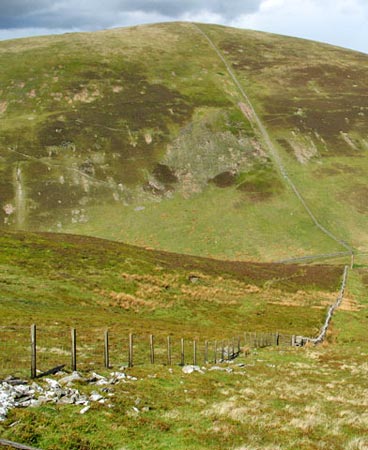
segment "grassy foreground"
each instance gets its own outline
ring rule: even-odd
[[[6,438],[39,446],[44,449],[187,449],[289,449],[311,449],[362,450],[367,448],[367,389],[367,361],[368,350],[366,342],[351,341],[349,345],[341,343],[315,348],[279,350],[275,348],[254,351],[245,359],[239,359],[245,366],[230,365],[234,372],[214,371],[184,375],[180,367],[142,367],[129,370],[138,380],[114,387],[113,406],[96,405],[83,416],[78,413],[82,407],[46,405],[37,409],[14,410],[0,427],[1,435]],[[90,392],[91,389],[80,384],[77,389]],[[350,316],[349,324],[358,325]],[[358,326],[367,326],[367,319]],[[339,317],[344,324],[344,313]],[[344,327],[339,331],[347,332]]]

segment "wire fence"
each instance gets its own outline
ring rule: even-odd
[[[276,333],[242,332],[237,335],[221,337],[217,340],[201,338],[197,336],[184,338],[177,334],[150,334],[146,333],[134,334],[120,333],[117,329],[109,330],[102,328],[86,328],[70,329],[62,327],[34,326],[30,327],[0,327],[0,378],[8,375],[21,376],[31,375],[36,376],[61,366],[68,370],[91,371],[106,368],[121,369],[127,367],[151,364],[165,365],[206,364],[213,364],[232,359],[248,351],[252,348],[274,346],[285,346],[298,345],[298,337]]]

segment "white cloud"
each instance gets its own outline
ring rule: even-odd
[[[231,21],[231,25],[241,27],[261,30],[315,40],[355,49],[368,53],[368,2],[360,0],[326,0],[322,1],[312,0],[264,0],[259,10],[253,14],[243,15],[235,20]]]

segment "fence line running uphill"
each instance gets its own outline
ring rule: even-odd
[[[7,327],[0,327],[0,375],[19,374],[25,375],[29,369],[32,378],[51,373],[64,367],[73,371],[78,370],[86,371],[107,368],[131,367],[146,364],[176,365],[195,364],[214,364],[231,360],[243,354],[247,354],[251,348],[261,348],[271,346],[286,346],[301,345],[300,337],[278,333],[244,332],[239,335],[217,339],[184,338],[179,336],[168,335],[120,334],[116,329],[112,331],[107,329],[89,329],[87,334],[83,329],[60,329],[37,327],[33,324],[29,332],[29,328]],[[15,337],[21,331],[21,337]]]
[[[342,281],[339,293],[335,303],[330,306],[327,313],[325,321],[318,336],[315,338],[309,338],[303,337],[303,344],[307,342],[311,342],[315,344],[319,344],[325,340],[330,323],[333,315],[336,309],[340,306],[343,299],[347,282],[348,277],[349,267],[345,265],[344,269]]]
[[[179,365],[216,363],[233,359],[252,348],[272,346],[301,346],[309,342],[319,345],[325,338],[334,312],[340,305],[343,299],[348,277],[349,266],[345,266],[340,289],[335,303],[329,307],[325,321],[318,336],[314,338],[276,333],[244,332],[240,335],[218,339],[205,340],[194,337],[190,339],[171,335],[135,334],[123,335],[116,330],[99,329],[96,335],[92,327],[87,330],[71,328],[70,333],[59,327],[38,328],[33,323],[29,337],[29,327],[0,327],[0,376],[19,373],[23,374],[30,369],[32,378],[66,367],[72,370],[93,370],[97,368],[108,368],[131,367],[135,365],[150,364]]]

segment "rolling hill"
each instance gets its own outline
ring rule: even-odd
[[[42,371],[63,363],[70,370],[70,327],[77,327],[78,368],[84,376],[74,384],[85,396],[96,395],[97,385],[82,380],[102,378],[91,370],[110,376],[112,370],[124,370],[129,376],[120,384],[101,388],[104,403],[95,403],[85,415],[77,405],[47,402],[32,408],[14,408],[0,425],[1,437],[49,449],[165,448],[192,449],[313,449],[317,448],[358,449],[367,448],[367,293],[368,235],[366,171],[368,167],[367,100],[368,56],[315,42],[219,26],[187,23],[170,23],[84,33],[0,42],[0,377],[29,374],[29,324],[37,323],[37,367]],[[344,266],[354,252],[355,258],[342,304],[334,314],[324,345],[298,347],[279,344],[265,348],[255,340],[233,361],[216,361],[217,339],[228,344],[236,336],[263,332],[316,336],[339,289]],[[185,338],[187,363],[197,341],[199,370],[186,374],[178,364],[180,338]],[[126,368],[127,333],[134,333],[135,366]],[[104,367],[103,348],[106,327],[110,333],[110,367]],[[148,337],[155,334],[156,364],[148,364]],[[206,338],[215,346],[215,360],[207,361],[204,351]],[[300,264],[276,262],[292,258],[307,262],[325,259],[329,264]],[[168,362],[168,342],[172,342],[173,361]]]
[[[155,330],[160,333],[175,332],[213,335],[220,332],[229,333],[244,329],[255,330],[311,335],[317,334],[324,320],[326,305],[333,303],[342,275],[342,267],[337,265],[310,265],[232,262],[143,249],[125,244],[82,236],[46,233],[0,232],[0,242],[2,250],[0,261],[2,274],[1,281],[0,309],[3,326],[29,326],[30,320],[45,325],[78,324],[82,326],[116,326],[121,330]]]
[[[309,41],[212,25],[169,23],[106,31],[14,40],[0,43],[0,220],[2,228],[67,232],[96,236],[169,251],[230,259],[275,261],[307,255],[368,250],[367,195],[366,172],[368,165],[367,111],[368,55]]]

